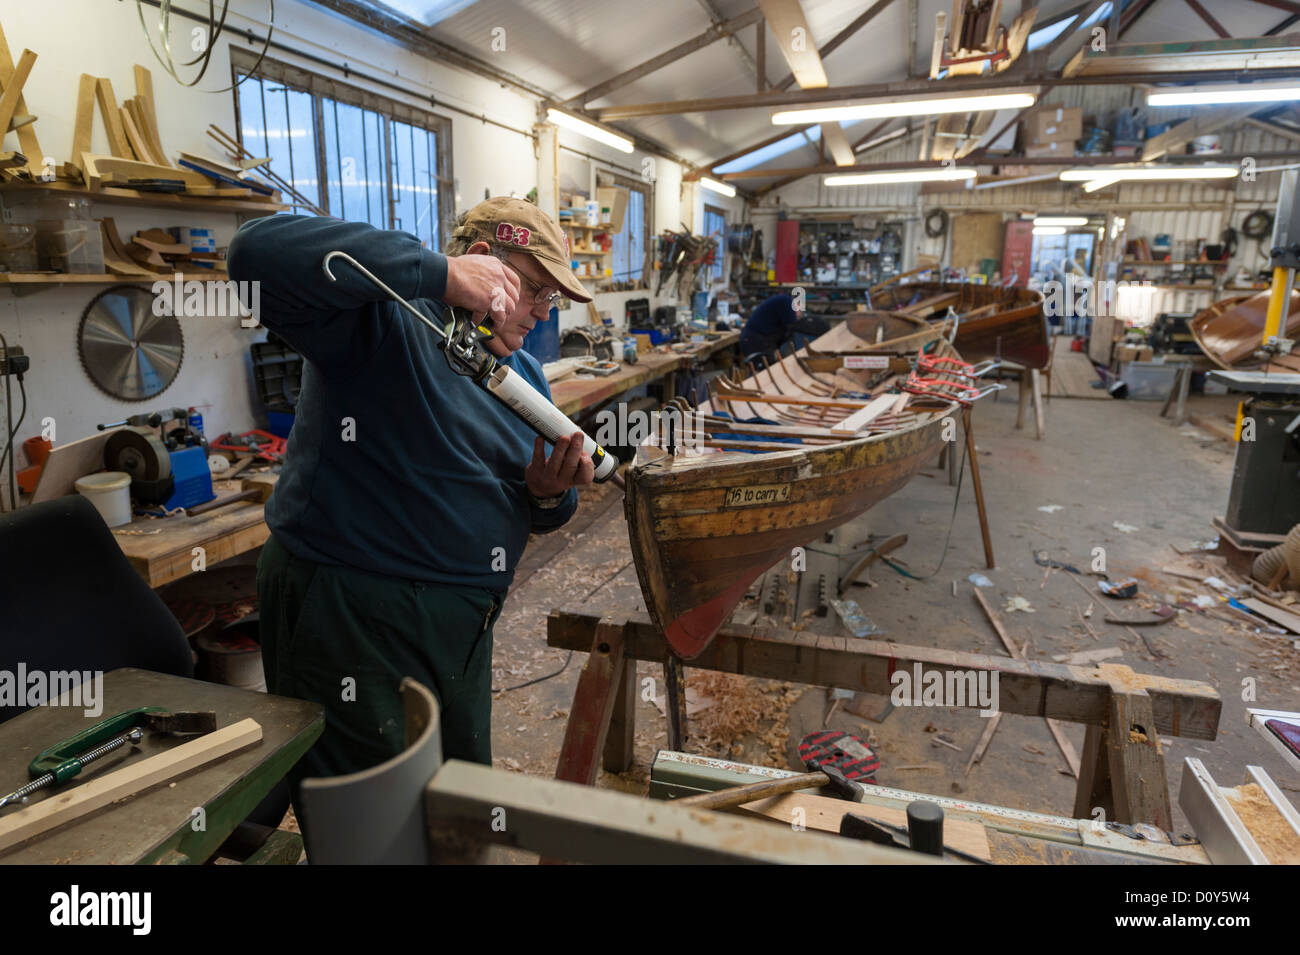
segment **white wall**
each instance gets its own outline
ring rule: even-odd
[[[96,423],[174,405],[200,406],[209,434],[252,428],[262,412],[253,395],[248,347],[265,332],[240,329],[235,318],[181,318],[187,351],[177,381],[157,398],[143,403],[120,403],[96,390],[80,367],[75,348],[76,325],[83,309],[102,286],[73,286],[20,295],[9,289],[0,290],[0,333],[31,356],[32,366],[26,377],[29,410],[16,442],[39,433],[42,418],[55,418],[58,444],[91,434]],[[108,3],[103,0],[58,0],[56,16],[48,4],[6,4],[3,27],[15,60],[23,48],[31,48],[39,58],[24,89],[28,108],[40,117],[35,127],[44,151],[60,162],[69,158],[80,72],[109,77],[119,101],[134,94],[133,64],[144,64],[152,71],[161,138],[168,151],[216,152],[204,132],[210,122],[234,132],[234,94],[219,90],[230,83],[229,42],[222,38],[199,90],[173,82],[151,53],[132,3]],[[375,75],[520,130],[529,131],[537,119],[537,100],[488,79],[427,60],[346,20],[298,0],[282,0],[276,6],[276,39],[298,50]],[[487,195],[525,194],[538,183],[532,138],[444,109],[451,120],[455,211],[463,211]],[[240,220],[233,214],[162,210],[97,202],[91,214],[114,217],[123,236],[146,227],[184,225],[214,228],[220,246],[227,245]],[[656,190],[652,235],[690,220],[681,210],[681,169],[672,161],[655,157]],[[624,154],[561,130],[560,143],[628,168],[641,169],[642,153]],[[264,32],[265,0],[232,0],[229,26]],[[647,292],[599,293],[596,304],[621,322],[626,298],[647,296]],[[270,57],[329,77],[329,68],[277,49]],[[560,327],[588,321],[585,308],[561,312]],[[109,152],[98,116],[91,151]],[[372,87],[376,94],[400,100],[404,97],[385,87]],[[187,38],[194,23],[185,20],[173,35]],[[412,95],[407,101],[428,110],[428,99]],[[366,89],[368,83],[339,74],[340,80]],[[157,10],[146,7],[146,18],[156,18]],[[4,148],[17,148],[12,133]]]

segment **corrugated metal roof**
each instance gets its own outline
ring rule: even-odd
[[[427,29],[430,34],[565,99],[604,81],[707,30],[713,22],[705,5],[725,20],[751,10],[754,0],[544,0],[478,0]],[[603,105],[740,95],[755,90],[755,77],[729,42],[716,42],[595,102]],[[773,134],[766,108],[643,118],[615,124],[649,137],[693,161],[708,161]],[[832,86],[890,81],[906,77],[911,29],[908,2],[897,0],[824,60]],[[1124,37],[1125,42],[1212,38],[1216,34],[1183,3],[1157,3],[1148,10]],[[1202,0],[1203,6],[1234,36],[1260,35],[1286,18],[1285,11],[1239,0]],[[822,46],[866,8],[865,0],[801,0],[814,42]],[[1063,87],[1052,92],[1050,100],[1091,110],[1107,110],[1129,103],[1133,92],[1123,87]],[[951,0],[916,0],[917,20],[913,49],[918,72],[927,73],[936,13],[951,13]],[[769,30],[767,34],[767,74],[770,84],[781,80],[790,72]],[[1042,24],[1079,5],[1080,0],[1043,0],[1036,23]],[[745,28],[735,39],[753,61],[756,47],[754,27]],[[776,164],[789,167],[811,161],[814,150],[806,149]],[[1008,24],[1018,9],[1004,3],[1003,20]],[[1166,109],[1160,119],[1183,115]]]

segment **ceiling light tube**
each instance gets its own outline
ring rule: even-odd
[[[626,153],[633,152],[633,142],[627,138],[589,121],[555,108],[547,108],[547,119],[556,125],[570,130],[588,138],[605,144]]]
[[[1064,226],[1035,226],[1032,231],[1033,235],[1064,235],[1067,231]]]
[[[772,116],[773,125],[787,125],[888,118],[895,117],[974,112],[986,110],[1021,109],[1033,106],[1036,100],[1036,91],[1020,90],[1007,92],[957,95],[909,99],[882,100],[853,104],[829,104],[777,111]]]
[[[1089,220],[1085,217],[1059,216],[1038,216],[1033,219],[1034,226],[1086,226]]]
[[[1187,166],[1158,165],[1154,166],[1078,167],[1064,170],[1058,175],[1061,181],[1087,182],[1099,179],[1141,181],[1215,179],[1236,177],[1240,171],[1235,165],[1191,165]]]
[[[828,186],[874,185],[938,181],[950,181],[974,179],[977,175],[977,169],[970,167],[942,167],[938,168],[888,170],[877,172],[827,175],[823,183]]]
[[[721,195],[733,198],[736,194],[736,189],[732,186],[726,183],[707,177],[700,177],[699,184],[703,187]]]
[[[1256,103],[1300,100],[1300,83],[1292,81],[1283,83],[1253,83],[1219,84],[1170,88],[1159,88],[1148,90],[1146,100],[1148,106],[1192,106],[1222,104]]]

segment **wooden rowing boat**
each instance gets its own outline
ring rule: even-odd
[[[904,486],[923,467],[936,459],[944,437],[944,423],[960,406],[942,396],[915,395],[896,391],[910,363],[901,355],[880,354],[877,368],[817,370],[804,353],[795,353],[768,367],[715,382],[709,400],[694,409],[678,398],[668,422],[638,448],[638,460],[626,475],[626,511],[635,565],[649,612],[676,655],[689,660],[702,652],[757,578],[801,546],[857,516]],[[949,344],[935,337],[933,354],[957,356]],[[688,442],[695,446],[675,455],[664,449]]]
[[[972,283],[914,282],[891,285],[877,291],[871,296],[872,312],[884,312],[940,323],[956,313],[958,324],[954,345],[967,361],[976,362],[998,357],[1041,371],[1050,365],[1051,351],[1041,292],[1026,288],[1005,288]],[[813,342],[814,350],[825,353],[850,353],[861,350],[862,336],[854,332],[864,324],[858,315],[845,319],[844,325]],[[867,323],[874,335],[876,325]]]
[[[1261,363],[1255,353],[1261,348],[1265,326],[1270,292],[1264,291],[1255,294],[1227,298],[1212,304],[1189,321],[1188,326],[1197,343],[1209,358],[1224,369],[1248,370],[1259,367]],[[1300,291],[1292,290],[1285,337],[1293,339],[1300,334]],[[1300,356],[1284,355],[1274,359],[1273,364],[1283,366],[1277,370],[1300,371]]]

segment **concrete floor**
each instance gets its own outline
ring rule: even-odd
[[[1180,615],[1181,623],[1144,628],[1144,634],[1164,657],[1156,658],[1124,628],[1103,623],[1104,611],[1138,612],[1133,603],[1120,607],[1100,596],[1090,600],[1072,574],[1036,566],[1034,550],[1086,569],[1094,547],[1105,547],[1110,577],[1138,576],[1144,593],[1158,594],[1180,581],[1158,571],[1179,558],[1170,545],[1186,548],[1215,536],[1209,520],[1225,511],[1232,464],[1232,447],[1188,425],[1180,429],[1159,418],[1160,402],[1054,399],[1047,407],[1045,439],[1014,429],[1016,402],[1008,397],[979,404],[974,425],[998,567],[986,570],[968,474],[941,572],[917,582],[878,565],[871,571],[876,587],[855,587],[851,595],[894,642],[1002,654],[1001,644],[972,597],[968,574],[983,572],[994,584],[983,591],[1016,641],[1027,642],[1031,660],[1076,651],[1118,646],[1121,662],[1140,672],[1205,681],[1218,688],[1224,703],[1217,741],[1162,738],[1177,827],[1186,825],[1176,803],[1183,756],[1198,756],[1222,785],[1238,785],[1248,764],[1262,765],[1285,791],[1300,792],[1296,777],[1269,745],[1244,723],[1244,708],[1300,709],[1300,654],[1288,639],[1248,631],[1207,616]],[[494,687],[502,690],[561,671],[558,676],[495,696],[492,743],[496,766],[541,775],[553,775],[574,688],[586,655],[547,649],[544,622],[551,607],[580,608],[597,613],[643,609],[619,498],[610,487],[590,488],[562,540],[544,537],[532,541],[496,631]],[[839,706],[825,725],[876,739],[882,785],[1053,813],[1072,813],[1075,782],[1041,718],[1006,716],[981,763],[962,773],[986,722],[973,709],[897,708],[881,723],[860,719]],[[907,533],[911,540],[898,554],[918,576],[932,572],[940,558],[953,508],[953,489],[939,470],[930,470],[861,519],[861,535]],[[825,689],[790,686],[785,717],[739,732],[732,752],[749,761],[773,763],[772,734],[784,741],[788,768],[799,769],[793,749],[802,735],[822,727],[830,706]],[[654,752],[666,744],[666,720],[651,703],[638,702],[636,765],[621,777],[603,774],[598,784],[643,793]],[[1234,405],[1231,399],[1192,397],[1191,411],[1217,420]],[[1001,612],[1013,595],[1028,599],[1034,613]],[[1081,753],[1084,727],[1066,723],[1066,734]],[[1255,680],[1257,703],[1243,703],[1243,680]],[[1089,623],[1100,639],[1088,635],[1078,614],[1095,603]],[[642,663],[638,675],[662,680],[660,667]],[[834,615],[814,628],[841,633]],[[784,687],[774,687],[769,699],[782,700]],[[933,741],[940,734],[957,750]]]

